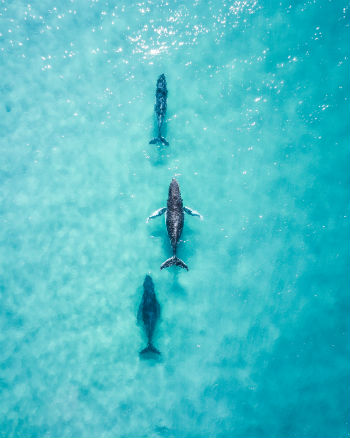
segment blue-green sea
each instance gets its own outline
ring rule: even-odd
[[[1,0],[0,9],[0,438],[350,438],[350,207],[350,68],[350,3],[345,0],[268,1],[264,0],[79,0],[41,1]],[[172,254],[163,216],[146,223],[148,215],[166,205],[169,184],[174,176],[179,183],[184,204],[202,213],[204,220],[186,215],[178,255],[189,267],[188,272],[176,266],[160,271],[160,265]],[[148,342],[137,317],[145,275],[151,275],[162,313],[154,335],[154,344],[162,353],[158,359],[138,355]],[[170,146],[148,144],[157,132],[154,110],[157,77],[164,72],[168,88],[167,114],[162,132]]]

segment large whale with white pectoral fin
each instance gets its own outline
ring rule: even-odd
[[[166,80],[164,74],[161,74],[157,80],[156,91],[156,103],[154,109],[157,117],[158,133],[158,137],[153,139],[148,143],[153,144],[157,144],[170,145],[165,138],[161,136],[161,130],[164,120],[166,112],[167,106],[167,93],[168,95]]]
[[[165,261],[161,266],[160,269],[166,268],[173,265],[179,266],[187,270],[188,270],[188,266],[180,259],[176,255],[176,250],[184,225],[184,212],[193,216],[198,216],[202,221],[203,217],[196,211],[183,205],[179,184],[174,177],[170,183],[167,207],[160,208],[153,213],[147,218],[146,222],[165,213],[166,213],[166,227],[173,251],[173,256]]]

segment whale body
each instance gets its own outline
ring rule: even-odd
[[[187,270],[188,270],[188,266],[180,259],[176,255],[177,245],[180,239],[184,224],[184,212],[190,215],[200,217],[201,220],[203,217],[196,211],[183,205],[183,201],[181,197],[180,188],[178,183],[175,178],[173,178],[169,187],[167,206],[157,210],[147,218],[147,222],[152,219],[166,213],[166,226],[173,252],[173,256],[165,261],[160,268],[161,270],[173,265],[179,266]]]
[[[160,353],[154,346],[152,342],[153,334],[158,320],[160,316],[160,306],[155,295],[154,284],[151,277],[148,275],[146,275],[143,285],[144,290],[141,303],[139,307],[138,314],[138,321],[143,323],[144,329],[147,336],[148,342],[147,347],[143,349],[140,353],[142,355],[148,353],[154,353],[160,355]]]
[[[161,130],[165,117],[167,106],[167,93],[168,95],[166,80],[164,74],[161,74],[157,80],[156,91],[156,103],[154,108],[156,115],[157,119],[158,131],[158,137],[153,139],[148,143],[153,144],[157,144],[170,145],[167,141],[161,134]]]

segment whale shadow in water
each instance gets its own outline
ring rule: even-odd
[[[187,290],[180,284],[179,279],[179,277],[184,274],[183,273],[177,269],[173,269],[171,273],[172,277],[172,281],[170,284],[171,286],[168,291],[178,297],[182,297],[183,298],[188,296]]]
[[[166,255],[170,250],[171,252],[171,245],[168,237],[167,232],[164,226],[164,223],[159,223],[162,221],[158,221],[157,225],[155,226],[152,224],[153,226],[149,233],[148,232],[149,237],[157,239],[160,242],[162,250]],[[152,222],[155,224],[156,224],[156,222]],[[161,260],[159,264],[160,266],[161,262]]]
[[[178,250],[180,258],[184,257],[183,258],[191,264],[191,259],[193,262],[197,252],[197,239],[199,239],[198,232],[194,231],[189,224],[189,220],[184,227],[183,233],[179,242]],[[188,268],[191,269],[191,266]]]
[[[168,146],[160,145],[155,145],[157,146],[152,145],[152,148],[147,150],[150,158],[150,163],[155,167],[162,167],[168,165],[170,157],[169,148]]]

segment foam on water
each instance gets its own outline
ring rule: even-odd
[[[331,438],[349,436],[349,235],[349,130],[346,116],[349,112],[349,6],[344,0],[267,3],[258,1],[163,1],[117,2],[79,0],[30,4],[19,1],[2,3],[0,16],[1,114],[1,198],[0,437],[234,437],[294,437]],[[184,204],[202,212],[205,220],[187,216],[178,255],[189,265],[189,273],[175,268],[160,272],[158,267],[171,253],[163,217],[144,224],[147,215],[166,204],[168,186],[173,175],[179,180]],[[145,344],[145,336],[135,322],[145,274],[151,273],[163,314],[154,339],[163,356],[159,362],[140,360],[138,353]],[[167,121],[164,134],[171,146],[163,149],[147,143],[155,135],[154,96],[158,74],[165,73],[169,89]]]

